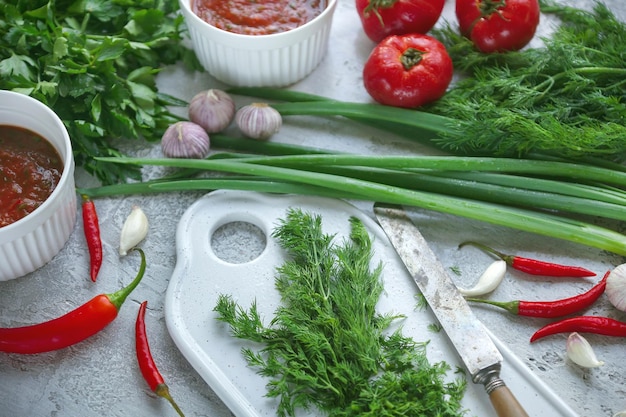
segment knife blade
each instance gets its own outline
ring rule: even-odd
[[[464,363],[474,383],[483,384],[498,417],[528,417],[528,415],[499,375],[503,358],[482,324],[476,317],[448,274],[433,252],[417,227],[402,208],[395,206],[384,206],[376,204],[374,210],[377,220],[428,303],[431,309]]]

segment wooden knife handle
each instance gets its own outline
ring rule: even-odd
[[[498,417],[529,417],[528,415],[511,391],[505,384],[497,387],[489,393],[489,397]]]

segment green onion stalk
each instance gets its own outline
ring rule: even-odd
[[[222,177],[157,179],[148,182],[79,190],[84,194],[95,197],[120,193],[146,193],[190,190],[233,189],[283,193],[308,194],[405,205],[450,214],[578,243],[626,256],[626,236],[610,229],[561,215],[559,211],[567,211],[572,205],[572,196],[544,191],[540,200],[552,200],[550,211],[519,207],[525,195],[527,207],[541,207],[536,191],[514,188],[521,197],[511,205],[490,201],[482,201],[472,198],[416,189],[406,184],[407,177],[422,175],[440,179],[441,183],[453,184],[456,179],[445,177],[451,172],[463,172],[485,174],[515,171],[552,177],[556,185],[563,183],[567,189],[576,189],[576,183],[558,179],[565,173],[572,178],[581,178],[588,182],[580,185],[581,193],[600,193],[606,188],[616,201],[607,202],[576,196],[591,208],[590,212],[596,216],[611,218],[622,198],[618,187],[626,183],[626,178],[614,172],[601,172],[601,168],[572,164],[545,164],[535,160],[522,161],[518,165],[510,158],[438,157],[396,157],[331,154],[322,155],[314,154],[254,157],[247,154],[239,157],[224,155],[203,160],[156,158],[99,158],[106,162],[142,166],[146,165],[181,168],[191,173],[203,172],[212,173],[219,172],[239,175]],[[599,184],[599,178],[610,181],[615,186]],[[367,170],[372,170],[379,175],[367,176]],[[464,181],[463,187],[471,187],[472,181]],[[532,176],[523,180],[532,183]]]

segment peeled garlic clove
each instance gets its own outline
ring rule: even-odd
[[[210,140],[208,134],[203,127],[195,123],[187,121],[179,121],[168,127],[162,138],[161,144],[162,152],[166,157],[175,158],[193,158],[200,159],[204,158],[208,155],[210,147]]]
[[[460,293],[464,296],[469,297],[481,296],[489,293],[495,290],[500,284],[505,276],[507,265],[504,260],[496,260],[482,273],[474,287],[470,288],[471,289],[458,288]]]
[[[149,226],[147,217],[141,208],[137,206],[133,206],[131,212],[125,221],[121,231],[119,253],[122,256],[126,256],[129,250],[130,250],[136,246],[146,237],[148,230],[148,226]]]
[[[203,127],[209,134],[220,132],[230,125],[234,117],[236,111],[234,100],[226,92],[216,89],[210,89],[194,95],[189,104],[189,120]]]
[[[566,350],[568,358],[579,366],[589,368],[602,366],[604,362],[598,360],[589,342],[582,336],[576,332],[569,334],[566,345]]]
[[[612,270],[607,278],[605,292],[609,300],[614,307],[622,311],[626,311],[626,264],[620,264]]]
[[[250,138],[263,140],[268,138],[279,131],[282,125],[282,117],[280,113],[266,103],[255,103],[244,106],[238,110],[235,116],[235,122],[243,134]]]

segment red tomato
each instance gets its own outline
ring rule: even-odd
[[[410,108],[417,107],[439,99],[445,92],[453,77],[453,64],[443,44],[434,38],[424,34],[407,34],[409,35],[390,36],[385,39],[374,48],[364,66],[363,75],[365,89],[379,103],[392,106]]]
[[[456,0],[456,14],[462,34],[470,39],[480,51],[487,53],[519,50],[530,42],[534,35],[540,19],[540,10],[538,0]]]
[[[357,10],[359,14],[364,31],[371,40],[377,43],[390,35],[401,35],[411,33],[418,33],[425,34],[435,25],[441,14],[446,0],[355,0]]]

